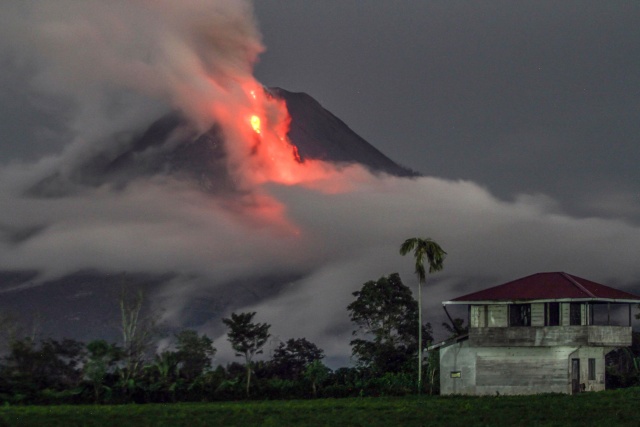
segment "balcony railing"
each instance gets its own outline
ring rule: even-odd
[[[529,346],[551,347],[556,346],[586,346],[626,347],[631,345],[632,337],[631,327],[625,326],[600,326],[590,325],[588,326],[557,326],[535,327],[498,327],[470,328],[469,335],[469,345],[477,347]]]

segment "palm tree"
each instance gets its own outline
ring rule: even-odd
[[[431,273],[442,270],[446,252],[441,248],[439,244],[429,238],[424,239],[418,238],[409,238],[400,246],[400,254],[404,256],[412,251],[415,258],[415,272],[418,277],[418,336],[418,390],[421,391],[422,368],[422,302],[421,289],[422,285],[426,280],[426,273],[424,263],[425,256],[429,265],[429,273]]]

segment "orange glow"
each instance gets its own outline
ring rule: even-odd
[[[288,136],[291,119],[285,101],[275,97],[252,78],[239,79],[221,91],[222,96],[210,104],[210,112],[223,131],[228,158],[227,167],[239,189],[261,201],[249,210],[268,223],[275,226],[289,234],[297,235],[300,231],[287,218],[285,209],[276,198],[270,195],[264,184],[299,185],[326,193],[340,193],[348,190],[348,185],[332,165],[318,160],[303,159],[298,152],[298,148],[289,140]]]
[[[293,154],[293,155],[295,159],[298,163],[302,163],[302,160],[299,154],[297,146],[296,146],[292,144]]]
[[[253,79],[237,80],[238,86],[226,90],[226,96],[211,105],[212,114],[223,129],[230,162],[229,169],[238,184],[245,190],[255,189],[262,184],[273,183],[288,185],[301,185],[330,192],[340,192],[340,188],[328,188],[336,185],[336,180],[331,178],[336,170],[331,164],[316,160],[303,159],[297,148],[288,138],[291,119],[285,101],[275,97],[266,89]]]
[[[260,118],[256,115],[252,115],[250,120],[251,124],[252,127],[255,132],[259,134],[261,133],[261,122]]]

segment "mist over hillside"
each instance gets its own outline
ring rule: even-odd
[[[553,194],[522,183],[553,178],[569,171],[567,158],[604,159],[581,151],[578,136],[563,153],[554,151],[565,134],[544,126],[541,132],[521,132],[536,114],[503,117],[500,112],[521,113],[510,105],[494,111],[485,105],[510,96],[514,87],[498,82],[499,98],[487,87],[462,117],[458,107],[477,81],[449,71],[475,69],[448,62],[445,80],[433,81],[417,66],[418,78],[401,92],[393,85],[371,85],[366,93],[372,124],[366,141],[311,97],[327,100],[327,92],[351,95],[350,87],[324,72],[304,75],[332,83],[319,92],[296,85],[311,95],[264,87],[282,83],[257,81],[253,70],[265,49],[251,3],[245,0],[124,2],[62,0],[0,3],[0,45],[3,121],[19,123],[0,142],[6,153],[31,152],[29,157],[0,164],[0,309],[26,319],[37,318],[43,335],[118,339],[117,296],[123,289],[145,288],[149,310],[159,310],[168,331],[188,327],[210,336],[218,349],[215,363],[234,360],[221,319],[234,311],[257,311],[256,321],[272,324],[272,347],[286,339],[304,337],[318,345],[334,363],[349,363],[352,326],[346,308],[364,282],[395,272],[415,291],[414,261],[397,253],[401,242],[410,237],[432,237],[448,252],[443,271],[428,276],[424,294],[424,316],[437,328],[445,318],[440,302],[537,272],[562,271],[627,291],[640,288],[640,267],[635,256],[640,245],[640,226],[630,219],[638,205],[614,191],[590,201],[604,208],[573,213]],[[498,179],[512,188],[508,198],[495,196],[495,183],[454,177],[482,175],[448,174],[447,180],[424,165],[420,177],[377,150],[385,144],[410,152],[416,163],[460,171],[470,165],[485,171],[495,165],[512,165]],[[506,145],[477,145],[474,130],[525,122],[524,128],[500,128]],[[439,130],[460,129],[457,150],[447,151],[447,134],[418,132],[436,123]],[[582,184],[598,164],[575,161],[570,166],[581,171],[568,180]],[[446,110],[419,91],[431,88],[449,103]],[[414,90],[413,114],[387,115],[388,111],[402,110]],[[582,123],[559,119],[553,108],[545,108],[553,124]],[[513,64],[512,49],[500,50],[504,64]],[[500,62],[491,61],[485,72],[493,77]],[[374,132],[386,124],[403,132]],[[469,44],[462,39],[457,52],[467,54]],[[383,78],[404,83],[402,75],[389,74]],[[545,80],[532,95],[547,94]],[[594,97],[598,118],[604,104]],[[484,162],[476,166],[473,155],[484,155]],[[579,112],[574,103],[565,104],[566,111]],[[473,153],[460,164],[459,152]],[[522,70],[540,71],[525,61]],[[457,87],[447,84],[449,77],[459,79]],[[494,29],[494,13],[488,13],[490,28]],[[613,119],[599,131],[606,136]]]
[[[158,179],[178,182],[190,191],[201,193],[200,197],[225,204],[244,196],[246,191],[238,187],[227,166],[228,159],[223,132],[217,123],[204,133],[198,133],[196,126],[182,113],[172,112],[151,123],[145,131],[116,136],[117,144],[102,145],[102,150],[83,153],[69,161],[70,167],[59,168],[27,188],[23,195],[38,200],[72,199],[88,189],[124,192],[138,181]],[[39,270],[0,270],[0,290],[5,296],[0,303],[0,310],[17,315],[25,324],[37,318],[42,336],[69,337],[87,340],[97,337],[119,338],[118,300],[123,289],[142,289],[147,297],[146,310],[165,313],[162,294],[186,280],[179,271],[149,272],[136,268],[134,263],[130,271],[111,271],[94,268],[82,268],[43,281]],[[344,123],[325,109],[308,94],[292,93],[280,88],[264,89],[269,95],[285,100],[291,119],[288,139],[296,148],[301,162],[319,160],[333,164],[339,169],[356,165],[376,174],[411,178],[418,174],[398,165],[355,133]],[[195,287],[192,294],[184,295],[183,308],[179,315],[168,312],[169,330],[188,327],[199,328],[206,324],[219,334],[223,333],[221,326],[214,323],[235,308],[258,303],[275,295],[309,273],[310,268],[292,268],[283,271],[232,278],[225,283],[216,283],[215,290]],[[5,238],[19,245],[48,231],[48,225],[4,230]],[[192,284],[206,279],[193,275],[185,281]]]

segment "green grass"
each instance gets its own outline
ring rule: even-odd
[[[637,404],[640,398],[640,388],[590,393],[573,396],[559,395],[480,397],[460,397],[417,396],[407,397],[328,399],[311,400],[174,404],[123,405],[119,406],[6,406],[0,408],[0,425],[5,426],[183,426],[193,427],[202,426],[422,426],[518,426],[522,425],[543,426],[636,426],[640,425],[640,408]]]

